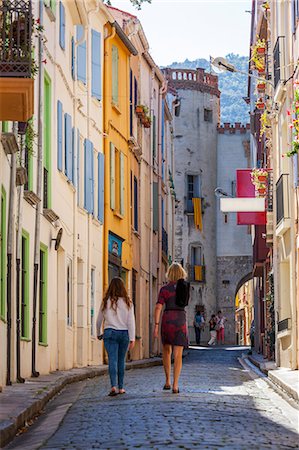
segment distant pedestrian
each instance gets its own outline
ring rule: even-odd
[[[208,343],[208,345],[215,345],[217,336],[216,326],[217,322],[216,320],[216,316],[217,315],[213,314],[212,315],[209,322],[210,334],[210,339]]]
[[[250,338],[251,346],[251,350],[253,350],[254,346],[254,335],[255,331],[254,318],[251,323],[250,330]]]
[[[224,344],[224,323],[225,323],[227,319],[223,315],[221,310],[219,310],[217,314],[216,319],[217,325],[216,323],[217,337],[217,343],[220,344]]]
[[[201,332],[203,331],[205,324],[203,313],[199,311],[197,311],[194,318],[194,327],[196,339],[196,344],[199,345],[200,345],[201,336]]]
[[[172,350],[174,357],[174,366],[172,392],[175,394],[179,393],[179,388],[178,384],[182,366],[182,356],[184,347],[188,347],[188,342],[186,318],[185,306],[187,306],[189,299],[189,293],[190,285],[184,280],[188,277],[182,266],[178,263],[173,263],[169,268],[167,274],[168,283],[160,289],[158,299],[155,310],[155,320],[154,337],[157,338],[159,333],[159,323],[163,305],[166,305],[162,317],[161,334],[163,349],[163,363],[166,380],[163,390],[171,390],[171,356]]]
[[[114,396],[118,394],[124,394],[125,392],[123,385],[124,380],[125,362],[126,353],[128,349],[133,349],[135,342],[135,321],[133,304],[128,295],[124,284],[121,278],[115,277],[112,280],[105,295],[97,317],[97,336],[100,337],[102,323],[104,319],[104,332],[103,336],[105,348],[108,354],[109,372],[111,384],[111,390],[108,396]]]

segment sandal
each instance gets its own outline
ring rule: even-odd
[[[112,389],[108,395],[109,396],[113,397],[114,396],[118,395],[118,391],[117,393],[115,389]]]
[[[179,388],[175,389],[172,389],[172,393],[175,394],[179,394],[180,390],[179,392]]]
[[[125,389],[120,389],[118,393],[118,394],[122,395],[127,393],[126,392]]]
[[[171,388],[171,386],[166,384],[165,384],[163,388],[163,390],[170,390]]]

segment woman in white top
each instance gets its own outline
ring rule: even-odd
[[[121,278],[115,277],[112,280],[104,297],[97,319],[97,336],[99,337],[101,333],[101,327],[104,319],[104,336],[103,336],[105,348],[108,354],[109,366],[109,372],[111,384],[111,390],[108,396],[114,396],[118,394],[124,394],[125,392],[123,385],[125,366],[125,358],[128,348],[133,349],[135,342],[135,321],[133,304],[128,295],[123,282]]]

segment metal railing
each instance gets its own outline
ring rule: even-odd
[[[269,170],[268,173],[268,185],[266,203],[266,210],[269,212],[273,212],[273,172]]]
[[[290,210],[289,187],[289,174],[282,174],[278,180],[276,184],[276,220],[277,226],[282,220],[290,218]]]
[[[31,0],[2,0],[0,3],[0,77],[12,77],[31,78],[32,54],[32,34],[33,24]]]
[[[274,84],[275,89],[280,81],[284,81],[285,77],[284,75],[285,73],[285,36],[279,36],[277,39],[274,49],[273,54],[273,60]]]
[[[284,319],[278,322],[278,332],[284,331],[290,329],[291,325],[291,319],[289,318],[285,318],[287,319]]]
[[[166,254],[164,255],[168,256],[168,235],[165,229],[162,226],[162,251]]]

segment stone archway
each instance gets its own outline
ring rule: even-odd
[[[228,344],[236,344],[235,329],[235,301],[236,293],[241,285],[252,278],[252,255],[249,256],[223,256],[217,258],[217,311],[221,310],[227,319],[225,334],[225,342]]]

